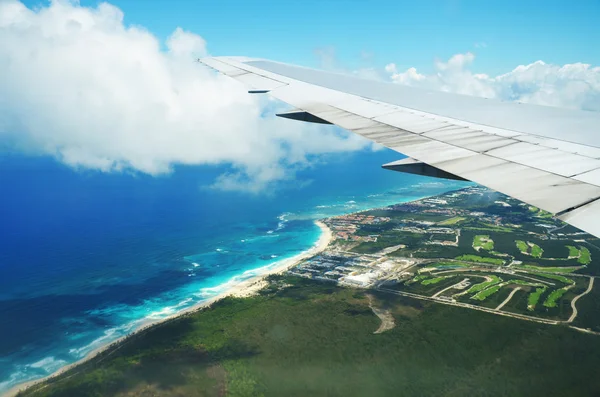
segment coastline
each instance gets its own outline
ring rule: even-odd
[[[296,265],[301,261],[322,251],[328,246],[333,236],[331,230],[322,222],[318,220],[314,222],[321,230],[321,235],[315,244],[309,249],[289,258],[277,262],[272,266],[266,266],[262,272],[248,279],[232,285],[229,289],[216,296],[206,300],[159,320],[150,320],[132,332],[117,339],[105,345],[91,351],[84,357],[77,361],[63,367],[48,376],[15,385],[5,393],[5,397],[13,397],[29,388],[61,375],[86,362],[122,342],[129,337],[144,331],[155,325],[175,319],[197,311],[207,307],[217,301],[229,296],[242,297],[251,296],[266,285],[265,278],[270,275],[275,274],[281,274]]]

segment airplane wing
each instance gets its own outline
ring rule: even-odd
[[[600,236],[600,113],[508,102],[448,93],[423,90],[391,83],[373,81],[265,60],[241,57],[210,57],[199,60],[204,64],[249,86],[249,93],[266,93],[297,108],[278,116],[304,121],[335,124],[410,157],[385,165],[384,168],[439,177],[470,180],[555,214],[560,219],[596,236]]]

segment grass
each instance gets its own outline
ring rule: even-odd
[[[514,230],[510,228],[506,227],[487,224],[483,225],[485,226],[473,226],[465,227],[466,230],[484,231],[499,232],[511,233],[515,231]]]
[[[439,283],[441,281],[448,278],[455,277],[453,276],[441,276],[443,277],[439,277],[428,279],[422,280],[421,284],[423,285],[427,285]]]
[[[502,286],[500,285],[496,285],[479,292],[475,295],[471,297],[471,299],[475,299],[481,301],[485,300],[486,298],[495,293],[499,291]]]
[[[533,311],[534,311],[537,304],[542,294],[546,291],[546,287],[544,286],[545,287],[540,287],[538,288],[533,292],[529,294],[528,299],[528,310]]]
[[[543,253],[543,249],[539,246],[536,244],[531,243],[531,256],[532,256],[536,258],[541,258]]]
[[[454,217],[450,218],[438,223],[438,225],[443,226],[450,225],[454,225],[466,219],[465,217],[455,216],[457,217]]]
[[[557,306],[557,300],[561,298],[563,294],[567,291],[565,288],[560,288],[562,289],[557,289],[551,292],[544,302],[543,304],[545,307],[552,308]]]
[[[425,267],[447,268],[452,269],[457,268],[470,267],[474,265],[467,263],[449,262],[441,261],[434,263],[425,265]]]
[[[496,265],[502,265],[504,262],[504,260],[496,258],[480,257],[482,256],[472,255],[462,255],[455,258],[457,260],[467,261],[471,262],[475,262],[491,264]]]
[[[526,270],[531,270],[537,272],[560,273],[571,273],[576,271],[582,268],[582,266],[566,267],[549,267],[530,265],[521,265],[517,266],[513,266],[513,268],[518,269],[518,268]]]
[[[468,293],[476,293],[501,282],[503,280],[498,277],[493,275],[490,275],[492,276],[488,276],[492,279],[489,281],[487,281],[471,286],[467,292]]]
[[[559,275],[533,272],[530,274],[550,279],[555,280],[565,284],[575,284],[575,281],[566,277]]]
[[[529,248],[528,244],[524,241],[520,240],[516,240],[515,242],[518,249],[524,254],[528,254]]]
[[[489,235],[477,235],[474,237],[473,244],[473,248],[475,248],[480,247],[480,248],[485,250],[490,251],[494,249],[494,243],[492,239],[491,240]]]
[[[591,263],[591,254],[588,248],[581,246],[579,246],[580,254],[578,261],[580,263],[586,265],[590,263]]]
[[[524,286],[539,287],[545,287],[544,285],[540,283],[536,283],[522,280],[518,279],[512,279],[507,281],[510,283]]]
[[[259,296],[247,298],[229,298],[215,304],[209,309],[168,322],[132,337],[116,349],[23,394],[40,397],[60,396],[97,397],[187,396],[191,397],[234,396],[367,396],[380,397],[400,394],[404,396],[445,395],[494,396],[537,395],[600,395],[600,379],[595,375],[600,363],[600,338],[574,331],[566,327],[554,327],[486,313],[373,292],[375,304],[390,311],[396,320],[396,327],[381,334],[373,334],[380,324],[362,291],[287,277],[278,281]],[[281,290],[283,283],[292,285]]]
[[[573,246],[568,245],[565,247],[567,247],[569,251],[569,255],[567,256],[574,258],[578,258],[580,254],[580,253],[579,249]]]
[[[423,281],[429,278],[429,275],[418,275],[413,278],[405,282],[405,285],[409,285],[420,281]]]

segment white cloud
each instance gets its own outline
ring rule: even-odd
[[[475,58],[475,54],[467,53],[454,55],[446,62],[436,61],[434,73],[427,75],[421,74],[414,68],[410,68],[403,72],[399,72],[395,64],[389,64],[384,68],[394,82],[419,87],[504,100],[517,101],[546,105],[600,111],[600,67],[593,67],[589,64],[575,63],[562,66],[547,64],[542,61],[538,61],[528,65],[520,65],[508,73],[496,76],[474,73],[469,69]]]
[[[308,165],[310,156],[326,153],[357,150],[368,145],[365,140],[330,127],[304,124],[270,116],[282,105],[264,98],[248,95],[244,86],[228,78],[217,75],[192,60],[207,54],[206,43],[200,36],[177,28],[166,42],[166,51],[161,50],[161,42],[142,27],[123,25],[123,12],[104,2],[95,8],[83,7],[75,2],[60,0],[35,10],[28,9],[19,0],[0,1],[0,141],[33,154],[51,155],[71,166],[98,169],[106,171],[133,170],[154,174],[169,172],[174,164],[230,164],[232,171],[219,177],[214,186],[219,188],[257,191],[275,182],[292,178],[294,170]]]

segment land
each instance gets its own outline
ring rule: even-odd
[[[593,375],[600,362],[600,283],[594,281],[600,272],[598,239],[552,218],[545,212],[480,187],[473,187],[417,201],[323,220],[324,230],[332,233],[314,250],[216,301],[140,331],[99,352],[87,360],[25,390],[21,395],[46,396],[196,396],[415,395],[600,395],[600,379]]]
[[[600,257],[598,239],[549,216],[546,212],[481,187],[472,187],[430,198],[323,220],[333,232],[334,239],[325,251],[303,261],[289,272],[297,276],[392,294],[539,323],[571,326],[574,330],[600,334],[600,321],[578,321],[577,303],[593,291],[593,283],[600,270],[594,259]]]

